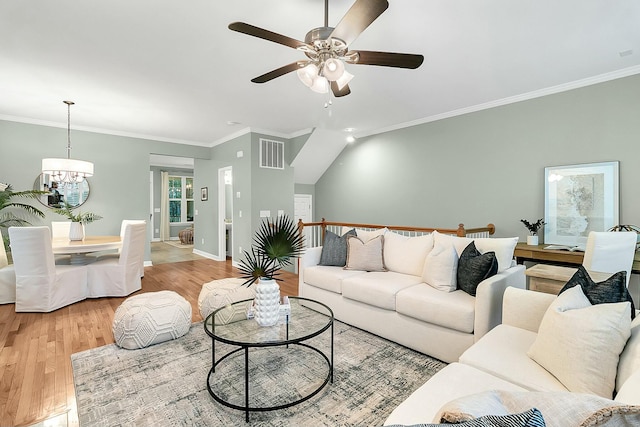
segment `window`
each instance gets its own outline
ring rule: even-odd
[[[177,176],[169,176],[169,223],[177,223],[192,222],[194,214],[193,183],[193,177]]]

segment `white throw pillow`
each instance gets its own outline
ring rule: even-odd
[[[405,236],[392,232],[387,232],[384,236],[384,260],[386,268],[391,271],[417,276],[421,276],[423,271],[426,258],[433,248],[433,236],[427,235],[411,237]]]
[[[349,236],[347,240],[347,256],[345,269],[369,271],[386,271],[383,260],[383,236],[378,236],[365,242],[356,236]]]
[[[514,237],[512,238],[478,238],[474,239],[475,245],[479,252],[483,254],[491,251],[495,252],[496,258],[498,262],[498,273],[499,273],[509,268],[513,259],[514,250],[518,241],[518,237]]]
[[[575,286],[560,294],[547,310],[543,318],[535,341],[528,352],[528,356],[552,374],[568,389],[573,392],[594,394],[611,399],[613,394],[619,357],[630,334],[630,302],[591,305],[580,286]]]
[[[436,289],[447,292],[452,292],[456,290],[457,286],[457,277],[458,255],[451,241],[444,239],[436,240],[434,247],[427,256],[425,263],[423,275],[423,280],[428,284]]]
[[[439,242],[448,244],[453,245],[459,258],[464,250],[473,240],[473,239],[465,237],[457,237],[459,236],[445,234],[435,231],[431,234],[434,236],[434,246]]]
[[[366,242],[378,236],[383,236],[388,230],[389,229],[385,227],[383,228],[376,229],[374,230],[370,230],[356,229],[356,233],[358,238],[359,238],[363,241]]]
[[[636,315],[635,319],[631,323],[631,335],[627,342],[625,347],[620,356],[617,372],[616,385],[616,390],[620,390],[623,384],[636,372],[640,372],[640,315]]]

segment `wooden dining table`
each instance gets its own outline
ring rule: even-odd
[[[86,254],[97,252],[120,249],[122,245],[122,241],[120,236],[85,236],[83,240],[71,241],[67,237],[61,238],[56,238],[52,239],[52,247],[54,255],[60,255],[67,254],[71,255],[70,264],[75,265],[83,265],[88,263],[91,258],[87,257]]]

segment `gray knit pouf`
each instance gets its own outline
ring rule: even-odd
[[[230,323],[239,320],[246,319],[246,314],[252,303],[243,304],[230,307],[231,304],[243,300],[251,299],[255,298],[255,285],[247,286],[242,286],[246,279],[234,278],[226,278],[212,281],[204,284],[198,298],[198,306],[204,321],[212,312],[222,307],[229,306],[226,310],[222,310],[216,316],[217,323],[222,324]]]

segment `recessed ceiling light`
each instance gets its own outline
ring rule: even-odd
[[[622,57],[629,56],[633,54],[633,50],[624,50],[626,51],[621,51],[619,52],[619,56]]]
[[[235,121],[230,121],[232,120],[226,122],[228,126],[229,125],[237,125],[242,123]]]
[[[346,141],[349,143],[353,143],[355,141],[355,137],[353,135],[349,135],[348,137],[347,135]]]
[[[347,128],[345,128],[344,131],[347,132],[351,132],[355,131],[355,128],[349,127]]]

